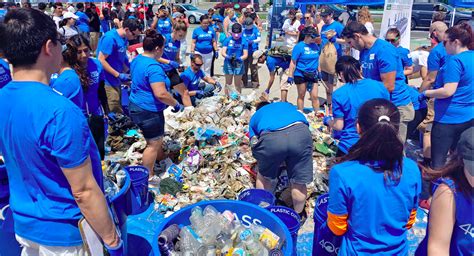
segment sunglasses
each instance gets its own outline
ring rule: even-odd
[[[320,37],[319,36],[319,34],[312,34],[309,36],[313,39]]]
[[[394,38],[396,39],[385,39],[387,42],[394,43],[397,41],[398,41],[399,38]]]
[[[199,64],[194,62],[192,63],[198,67],[200,67],[204,64],[202,63]]]
[[[310,19],[312,17],[303,17],[306,19]]]

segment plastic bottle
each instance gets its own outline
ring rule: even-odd
[[[260,256],[265,256],[263,247],[255,237],[253,231],[250,229],[246,229],[240,234],[239,239],[241,243],[249,254],[255,256],[259,255]]]
[[[196,233],[190,226],[186,226],[181,229],[180,234],[180,255],[197,255],[197,251],[202,245],[202,241]]]

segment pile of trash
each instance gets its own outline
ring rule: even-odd
[[[218,212],[213,206],[207,206],[203,209],[198,206],[192,209],[189,220],[192,225],[181,227],[176,224],[171,225],[167,228],[159,235],[158,240],[159,250],[162,255],[253,255],[257,256],[276,255],[283,255],[280,248],[285,243],[280,238],[270,230],[260,225],[252,224],[247,228],[236,218],[232,212],[227,210],[222,213]]]
[[[221,96],[215,96],[204,99],[193,109],[189,109],[177,114],[165,110],[165,117],[166,123],[163,147],[168,157],[155,166],[155,172],[162,179],[158,190],[152,190],[155,196],[156,207],[161,212],[169,214],[185,206],[202,200],[223,199],[235,199],[239,193],[246,189],[254,187],[257,170],[256,160],[252,156],[248,134],[248,125],[251,117],[255,111],[255,103],[259,100],[255,92],[246,96],[242,95],[232,98]],[[320,113],[311,113],[307,115],[314,143],[314,181],[308,186],[309,196],[307,208],[313,209],[316,196],[328,191],[327,170],[333,158],[332,140],[329,132],[322,123]],[[127,150],[123,150],[111,155],[115,160],[124,166],[140,164],[142,153],[146,145],[140,134],[134,130],[123,132],[122,137],[133,141]],[[288,181],[283,166],[277,189],[277,195],[281,195],[284,202],[291,207],[288,185]]]

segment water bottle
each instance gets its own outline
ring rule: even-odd
[[[202,245],[202,241],[196,233],[190,226],[185,226],[187,227],[182,228],[179,235],[180,237],[180,245],[181,255],[197,255],[197,251]]]
[[[255,255],[260,255],[264,256],[265,255],[262,246],[255,237],[253,231],[250,229],[246,229],[240,234],[239,239],[246,249],[248,254]]]

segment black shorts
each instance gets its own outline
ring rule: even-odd
[[[172,88],[177,85],[181,83],[183,83],[183,81],[180,76],[177,70],[175,69],[173,69],[165,72],[168,77],[170,80],[171,88]]]
[[[138,106],[131,101],[129,105],[130,116],[133,122],[139,127],[142,132],[145,139],[150,140],[155,140],[161,138],[164,134],[164,130],[165,120],[164,116],[163,111],[158,112],[154,112],[143,109]]]
[[[304,77],[299,76],[295,76],[294,79],[295,84],[306,84],[307,82]]]

